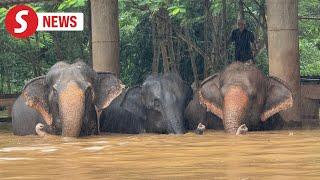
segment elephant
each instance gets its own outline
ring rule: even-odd
[[[292,91],[285,82],[275,77],[267,77],[252,63],[234,62],[228,66],[221,72],[211,76],[202,81],[197,93],[197,95],[202,106],[215,115],[222,119],[224,130],[228,133],[235,134],[240,125],[245,124],[248,128],[249,131],[258,130],[261,123],[259,122],[265,122],[272,116],[282,111],[290,108],[293,104],[293,98]]]
[[[164,73],[166,74],[149,75],[145,80],[141,86],[137,86],[130,88],[121,96],[116,100],[106,109],[102,112],[100,120],[101,127],[101,131],[115,132],[120,133],[152,133],[175,134],[181,134],[186,132],[186,127],[187,127],[183,112],[192,94],[191,88],[184,82],[178,74],[174,73]]]
[[[12,111],[12,121],[13,133],[16,135],[26,135],[37,134],[39,128],[43,131],[50,134],[74,137],[98,134],[99,130],[97,117],[97,113],[108,106],[116,97],[120,95],[124,87],[119,79],[113,74],[109,72],[96,72],[90,67],[80,60],[75,63],[71,64],[62,61],[58,62],[50,68],[47,74],[30,80],[25,86],[21,94],[14,103]],[[36,127],[40,122],[40,126]]]
[[[130,90],[124,92],[114,100],[111,102],[110,106],[102,111],[100,117],[100,130],[103,132],[121,133],[134,134],[146,133],[145,125],[146,119],[145,111],[144,107],[141,102],[141,89],[138,85],[134,87],[130,88]],[[126,103],[133,103],[136,108],[135,112],[131,112],[122,107],[121,104],[124,98],[126,96]]]
[[[212,113],[207,111],[200,103],[199,99],[196,93],[195,93],[192,100],[189,103],[186,108],[184,112],[186,120],[187,120],[188,128],[190,130],[196,130],[198,126],[200,123],[202,124],[208,129],[223,130],[223,125],[221,120],[219,117]]]
[[[195,93],[192,100],[190,101],[185,110],[184,114],[187,121],[189,131],[190,130],[197,130],[197,125],[198,127],[199,123],[203,124],[206,128],[207,129],[222,130],[224,129],[222,121],[219,117],[214,114],[201,105],[197,94]],[[285,124],[285,123],[278,113],[268,118],[268,121],[263,121],[265,122],[260,121],[259,123],[259,127],[256,127],[255,130],[278,130],[283,128]]]

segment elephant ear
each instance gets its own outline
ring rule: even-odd
[[[219,82],[220,76],[219,74],[215,74],[207,78],[202,82],[198,91],[198,96],[200,103],[203,107],[207,108],[207,111],[209,111],[216,115],[220,118],[223,119],[222,100],[223,99],[220,91],[220,87]]]
[[[108,107],[113,100],[120,95],[125,86],[122,83],[113,73],[109,72],[100,72],[96,75],[98,76],[95,83],[95,98],[94,102],[97,109],[99,111]]]
[[[293,97],[292,92],[288,86],[284,82],[277,78],[273,77],[269,77],[269,81],[268,85],[266,101],[265,102],[263,112],[261,116],[261,121],[265,121],[270,117],[279,112],[287,109],[293,106]]]
[[[124,108],[126,110],[142,119],[146,120],[146,110],[144,105],[142,101],[142,90],[141,86],[134,86],[136,87],[129,88],[126,92],[126,93],[121,102],[120,106]]]
[[[42,116],[44,120],[48,125],[52,125],[52,116],[49,112],[48,97],[47,88],[45,76],[41,76],[31,80],[27,83],[26,84],[23,90],[22,94],[27,106],[28,106],[36,110]]]

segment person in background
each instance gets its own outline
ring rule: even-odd
[[[241,19],[240,18],[237,22],[238,28],[232,31],[230,38],[229,36],[228,44],[230,44],[230,42],[234,42],[235,46],[235,58],[237,61],[246,62],[254,62],[254,57],[256,54],[255,38],[253,33],[250,31],[246,29],[245,24],[246,23],[245,20]]]

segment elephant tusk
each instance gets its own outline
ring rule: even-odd
[[[45,132],[43,128],[44,128],[44,124],[40,123],[38,123],[35,128],[36,134],[41,137],[57,137],[59,136],[52,135],[46,132]]]
[[[201,123],[199,123],[196,130],[195,131],[196,134],[203,135],[206,128],[206,126]]]
[[[248,129],[246,125],[244,124],[243,124],[237,129],[236,134],[237,135],[245,135],[248,131]]]
[[[124,84],[120,84],[121,89],[125,89],[125,85]]]
[[[42,123],[38,123],[35,128],[35,130],[38,136],[43,137],[47,135],[47,133],[43,131],[44,125]]]

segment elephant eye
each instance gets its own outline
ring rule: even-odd
[[[53,95],[57,96],[58,94],[57,90],[55,86],[54,85],[52,89],[53,91]]]
[[[85,92],[87,95],[91,95],[93,100],[95,98],[95,94],[91,85],[90,85],[86,88]]]
[[[256,99],[257,97],[257,95],[255,94],[251,94],[250,97],[252,100]]]
[[[161,104],[159,99],[154,99],[154,107],[160,107],[161,105]]]
[[[93,87],[89,86],[86,88],[86,92],[90,92],[92,88]]]

